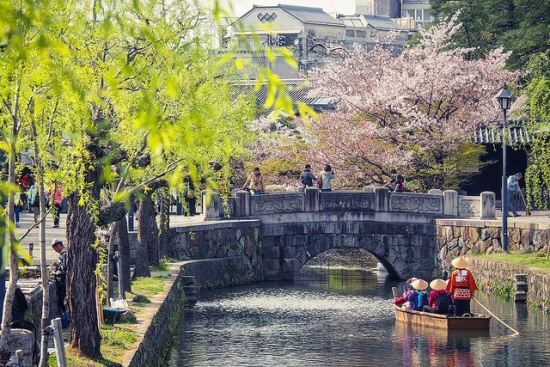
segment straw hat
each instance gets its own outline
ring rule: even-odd
[[[430,288],[437,291],[445,289],[447,284],[446,285],[446,281],[442,279],[435,279],[430,282]]]
[[[469,265],[468,261],[463,257],[459,257],[452,260],[451,264],[456,268],[460,269],[464,269],[468,267]]]
[[[428,288],[428,284],[425,280],[419,279],[417,279],[411,283],[411,286],[415,289],[421,291],[425,290]]]
[[[408,284],[412,283],[414,281],[418,279],[414,277],[410,277],[412,278],[407,279],[405,283]]]

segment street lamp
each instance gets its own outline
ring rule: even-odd
[[[506,141],[505,137],[506,125],[507,110],[510,109],[512,100],[512,94],[507,88],[505,83],[503,88],[495,97],[498,102],[500,108],[503,112],[503,123],[501,135],[502,151],[502,165],[503,169],[501,199],[502,197],[502,246],[503,252],[508,252],[508,242],[507,228],[508,206],[507,183],[507,177],[506,173],[507,169],[506,146]]]

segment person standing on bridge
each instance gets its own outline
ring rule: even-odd
[[[318,180],[315,176],[311,171],[311,166],[310,164],[306,164],[304,168],[304,170],[300,177],[300,181],[303,186],[301,186],[305,189],[307,187],[313,187],[313,182]]]
[[[457,316],[470,315],[470,301],[473,297],[475,292],[478,288],[472,273],[466,268],[470,265],[463,256],[456,258],[450,263],[457,269],[450,276],[446,289],[452,296],[454,304],[454,315]]]
[[[319,181],[318,183],[321,190],[322,191],[332,191],[331,181],[334,177],[334,173],[330,165],[326,164],[323,171],[321,171],[319,177]]]

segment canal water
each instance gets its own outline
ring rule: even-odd
[[[490,331],[486,333],[451,333],[404,325],[395,322],[392,308],[392,286],[402,289],[402,284],[387,279],[385,273],[372,270],[315,267],[310,267],[293,282],[271,282],[254,285],[234,287],[201,292],[196,306],[182,314],[179,333],[175,336],[166,366],[225,366],[284,366],[295,367],[318,366],[372,366],[376,367],[417,366],[478,366],[491,367],[550,366],[550,339],[549,316],[536,309],[480,294],[478,300],[507,325],[519,332],[519,336],[493,317]],[[472,300],[472,312],[489,313]]]

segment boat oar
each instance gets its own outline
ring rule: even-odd
[[[476,298],[472,297],[481,307],[493,317],[500,322],[505,326],[511,330],[517,335],[519,335],[519,333],[518,331],[514,329],[499,318],[488,309],[479,301]]]
[[[396,292],[396,287],[392,287],[392,292],[394,299],[397,299],[398,298]]]

